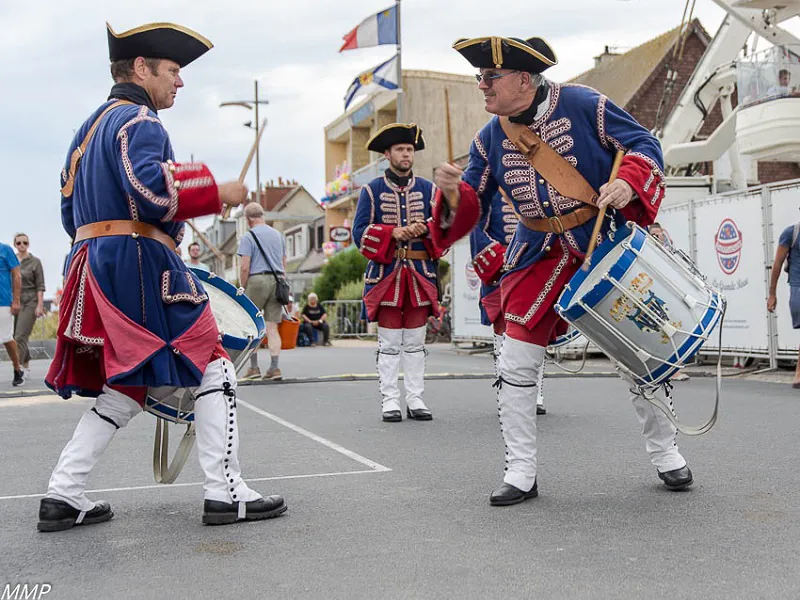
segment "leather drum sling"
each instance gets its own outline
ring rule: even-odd
[[[120,106],[127,105],[132,105],[135,103],[125,100],[119,100],[106,107],[96,119],[85,136],[82,142],[71,154],[69,168],[66,181],[64,185],[61,189],[61,194],[66,198],[71,196],[74,188],[74,180],[82,158],[102,119],[112,110]]]
[[[505,134],[537,172],[563,196],[578,200],[588,205],[566,215],[553,217],[546,219],[534,219],[517,214],[521,222],[531,230],[558,234],[588,222],[599,213],[595,205],[598,195],[577,169],[541,139],[538,135],[523,124],[510,122],[507,117],[499,117],[500,124]],[[501,187],[501,194],[506,202],[511,202]]]

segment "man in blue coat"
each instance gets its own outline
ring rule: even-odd
[[[632,220],[645,227],[654,221],[666,186],[660,142],[630,115],[592,87],[548,81],[541,73],[558,62],[554,51],[544,39],[493,36],[458,40],[453,47],[474,66],[487,111],[495,115],[474,137],[466,170],[446,163],[437,169],[435,182],[446,202],[435,199],[431,233],[438,248],[446,248],[473,228],[500,189],[509,197],[521,219],[504,255],[504,273],[500,281],[501,306],[507,326],[499,365],[499,407],[506,452],[506,467],[502,484],[489,496],[492,506],[507,506],[538,497],[535,386],[546,349],[561,321],[553,306],[583,261],[600,207],[609,210],[600,232],[605,237],[611,228]],[[666,416],[648,402],[641,391],[633,386],[630,396],[645,438],[645,448],[658,476],[670,490],[682,490],[693,483],[693,475],[676,444],[676,430]],[[616,153],[624,153],[615,181],[608,183]],[[668,395],[667,385],[657,393]]]
[[[182,26],[161,22],[118,33],[107,27],[113,85],[108,101],[101,105],[75,133],[61,177],[62,223],[74,243],[65,268],[66,278],[60,312],[56,354],[45,383],[66,399],[73,393],[96,398],[95,404],[83,416],[53,471],[45,498],[40,502],[39,531],[56,531],[109,520],[114,516],[108,503],[91,501],[85,494],[90,472],[116,433],[141,411],[149,387],[192,388],[196,397],[195,418],[198,454],[205,477],[204,523],[222,524],[275,517],[287,509],[280,496],[263,497],[245,484],[239,468],[235,393],[236,371],[219,342],[220,336],[203,286],[174,251],[182,239],[185,219],[220,212],[222,204],[233,206],[243,203],[248,190],[239,182],[217,184],[206,164],[175,162],[170,140],[157,112],[171,107],[183,83],[179,71],[213,47],[206,38]]]
[[[382,420],[390,422],[402,421],[398,380],[402,352],[408,418],[416,420],[432,420],[432,414],[423,401],[425,357],[424,342],[428,315],[439,313],[439,303],[436,264],[439,257],[430,240],[427,222],[431,215],[431,203],[435,189],[432,182],[415,175],[412,170],[415,152],[425,148],[421,130],[416,124],[393,123],[382,128],[367,142],[367,150],[384,154],[390,164],[384,175],[369,182],[361,190],[353,225],[354,241],[369,262],[366,270],[363,306],[366,319],[378,322],[378,357],[377,362],[382,400]]]

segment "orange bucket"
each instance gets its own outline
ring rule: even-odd
[[[281,338],[281,350],[287,350],[294,349],[296,346],[300,324],[300,320],[296,318],[290,319],[283,319],[278,326],[278,330]]]

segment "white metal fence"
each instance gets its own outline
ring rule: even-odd
[[[800,342],[800,330],[793,330],[788,305],[789,288],[785,273],[781,275],[777,289],[778,306],[775,313],[768,313],[766,309],[770,273],[779,236],[784,229],[800,220],[800,180],[793,180],[699,199],[664,208],[659,212],[658,221],[664,226],[674,245],[688,253],[712,285],[721,289],[729,302],[723,328],[722,353],[729,356],[769,358],[771,368],[775,368],[779,358],[795,359]],[[702,354],[716,353],[716,334],[703,348]]]

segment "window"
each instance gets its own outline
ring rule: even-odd
[[[302,225],[289,229],[285,232],[287,261],[303,257],[307,254],[306,234],[305,232],[306,226]]]
[[[286,249],[287,259],[291,260],[294,255],[294,236],[286,236]]]
[[[325,241],[325,227],[323,223],[316,228],[316,238],[315,249],[320,250],[322,246]]]

